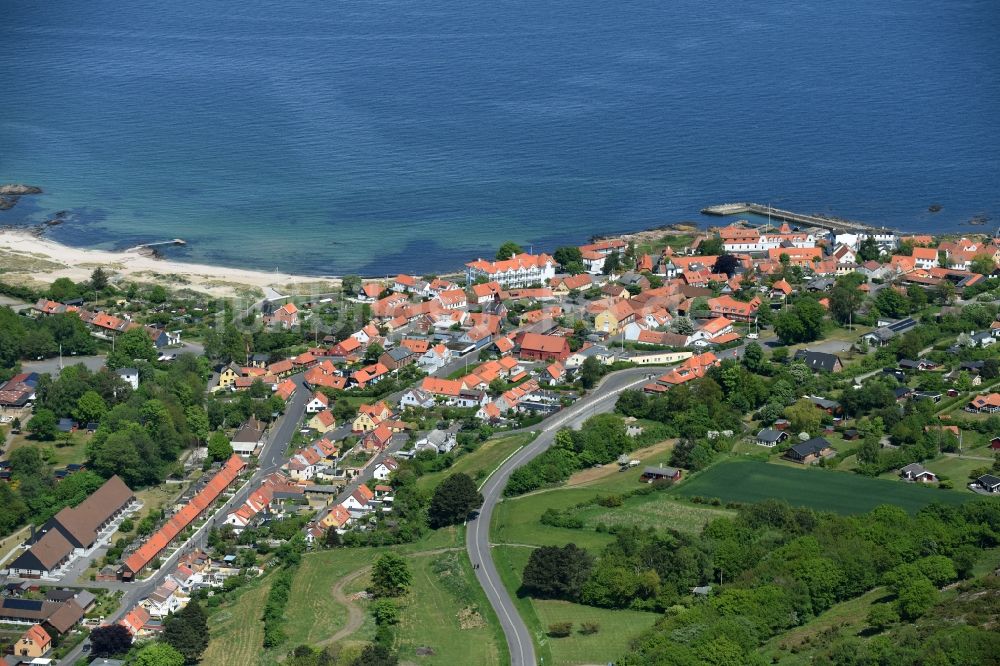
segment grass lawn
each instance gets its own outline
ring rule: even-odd
[[[495,562],[505,585],[512,595],[519,612],[535,639],[539,663],[569,665],[610,663],[626,652],[629,641],[653,625],[659,615],[655,613],[621,610],[602,609],[568,602],[551,600],[535,600],[527,597],[517,598],[516,591],[521,583],[521,574],[530,555],[531,548],[498,546],[493,549]],[[559,622],[574,622],[574,634],[565,638],[551,638],[546,635],[548,625]],[[586,636],[579,633],[581,622],[596,622],[600,627],[598,633]]]
[[[987,461],[976,459],[941,456],[940,458],[922,463],[926,468],[939,476],[946,477],[952,481],[956,490],[973,494],[966,485],[970,482],[969,474],[972,470],[985,467],[990,467],[991,463]]]
[[[315,643],[334,634],[346,623],[347,609],[335,601],[331,592],[334,585],[343,577],[370,564],[373,559],[370,549],[333,549],[305,555],[293,581],[290,597],[291,601],[286,608],[284,628],[290,646]]]
[[[221,664],[271,664],[299,644],[322,645],[348,624],[348,607],[334,597],[334,587],[342,582],[344,594],[349,595],[364,589],[370,580],[365,568],[370,566],[379,553],[392,550],[406,556],[414,578],[412,590],[401,602],[401,620],[397,630],[397,645],[403,658],[423,664],[452,664],[456,663],[501,664],[508,660],[501,629],[482,591],[476,583],[464,547],[464,532],[460,527],[433,531],[419,542],[386,548],[345,548],[305,553],[294,579],[283,626],[287,639],[277,650],[266,651],[262,648],[263,630],[260,615],[268,584],[265,580],[260,588],[252,587],[234,601],[225,603],[210,619],[211,641],[204,663]],[[365,617],[360,625],[339,640],[341,646],[359,645],[372,639],[375,629],[365,600],[356,600]],[[416,655],[416,649],[427,646],[433,650],[432,655]]]
[[[604,493],[588,488],[574,489],[558,489],[505,500],[495,507],[490,538],[496,543],[561,546],[573,542],[596,553],[614,539],[611,535],[594,531],[554,527],[541,524],[540,518],[547,508],[565,509]]]
[[[619,465],[615,462],[582,470],[572,475],[565,484],[564,488],[584,488],[602,491],[606,493],[625,493],[640,487],[640,477],[645,466],[668,465],[676,439],[670,439],[633,451],[628,455],[631,459],[640,461],[640,465],[621,472]]]
[[[418,479],[417,484],[421,489],[430,490],[437,486],[445,477],[457,473],[466,473],[479,483],[489,474],[498,467],[501,462],[522,446],[530,442],[536,435],[529,433],[517,434],[489,439],[478,447],[475,451],[459,456],[454,464],[448,469],[427,474]]]
[[[714,465],[670,491],[687,497],[696,496],[718,498],[724,501],[754,502],[770,498],[783,499],[794,505],[844,514],[864,513],[881,504],[894,504],[911,513],[933,502],[958,504],[972,498],[966,493],[921,487],[897,481],[874,479],[815,468],[797,469],[787,466],[750,461],[730,460]]]
[[[531,600],[542,627],[547,628],[550,624],[562,622],[573,622],[574,632],[571,636],[563,638],[546,638],[552,657],[551,663],[561,665],[600,664],[611,663],[625,654],[632,639],[652,626],[659,617],[658,613],[624,610],[603,609],[569,602],[552,600]],[[599,625],[599,632],[585,636],[579,632],[582,622],[592,622]]]
[[[161,507],[166,508],[174,503],[188,485],[186,482],[177,484],[168,484],[166,483],[146,488],[136,492],[135,495],[143,503],[143,507],[133,518],[135,523],[153,511]]]
[[[854,636],[866,628],[866,617],[872,605],[890,594],[883,588],[876,588],[859,597],[835,605],[817,617],[803,625],[790,630],[771,639],[760,651],[770,664],[772,658],[780,659],[780,664],[811,664],[815,656],[809,645],[823,634],[836,633],[842,636]],[[829,640],[825,638],[817,644],[829,644]]]
[[[221,666],[248,666],[254,664],[267,663],[262,647],[263,635],[263,625],[261,613],[271,584],[267,582],[255,588],[247,590],[236,602],[211,615],[208,620],[210,639],[208,647],[202,658],[203,663]]]
[[[12,439],[6,457],[9,457],[10,453],[19,448],[29,446],[37,448],[43,459],[55,468],[59,468],[74,463],[79,464],[84,462],[86,458],[86,444],[93,437],[83,432],[68,434],[66,439],[57,439],[53,441],[38,441],[29,439],[26,433],[15,435]]]
[[[397,628],[397,640],[401,658],[422,664],[474,664],[486,666],[498,666],[508,661],[505,642],[500,627],[482,591],[474,579],[467,554],[464,550],[428,555],[416,554],[408,558],[413,576],[413,586],[401,606],[400,622]],[[425,656],[415,654],[418,648],[430,648],[434,654]]]
[[[657,492],[649,495],[629,497],[620,507],[610,508],[595,505],[581,510],[575,515],[581,518],[587,527],[594,527],[600,523],[608,526],[625,525],[635,525],[660,529],[667,528],[690,534],[699,534],[706,523],[717,518],[735,516],[736,511],[690,504],[664,492]]]

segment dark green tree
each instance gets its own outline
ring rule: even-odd
[[[91,288],[96,291],[102,291],[107,287],[109,282],[107,274],[102,267],[99,266],[92,271],[90,282]]]
[[[449,476],[436,487],[428,511],[428,521],[431,528],[436,528],[461,523],[466,520],[469,514],[480,507],[483,502],[483,496],[479,492],[472,478],[463,473],[457,473]]]
[[[406,562],[403,558],[395,553],[389,552],[379,556],[373,565],[370,592],[377,597],[398,597],[406,593],[412,581],[412,575]]]
[[[590,575],[593,565],[593,558],[584,550],[571,543],[563,547],[547,546],[533,550],[523,572],[522,581],[522,591],[539,598],[545,598],[574,600],[578,599],[584,584]]]
[[[582,254],[579,248],[574,246],[565,246],[559,248],[554,252],[553,257],[558,264],[566,271],[566,267],[573,263],[582,263]]]
[[[124,654],[132,647],[132,635],[124,626],[117,624],[111,624],[93,629],[90,634],[90,641],[91,645],[90,656],[106,658]]]
[[[178,651],[184,658],[185,664],[195,664],[199,662],[201,657],[208,645],[209,635],[206,614],[197,600],[193,600],[177,613],[168,617],[164,627],[163,640]]]
[[[718,256],[724,254],[724,249],[723,242],[720,236],[714,235],[703,240],[698,246],[697,253],[702,256]]]
[[[42,408],[37,410],[28,422],[27,426],[28,430],[35,439],[46,441],[50,441],[54,439],[57,431],[57,420],[55,414],[49,409]]]
[[[385,350],[379,343],[371,343],[366,349],[364,358],[367,363],[375,363]]]
[[[621,261],[617,251],[614,251],[606,256],[603,264],[602,273],[605,275],[610,275],[615,274],[621,269]]]
[[[877,260],[881,255],[881,250],[873,236],[868,236],[863,239],[859,245],[857,254],[858,258],[861,262],[873,260]]]
[[[580,368],[580,378],[584,388],[589,389],[594,387],[603,375],[604,371],[602,364],[596,357],[591,356],[586,358]]]
[[[496,260],[507,260],[515,255],[523,253],[523,247],[512,241],[506,241],[501,245],[496,254]]]
[[[107,366],[112,370],[129,367],[134,367],[137,361],[153,361],[157,356],[155,346],[144,328],[138,327],[119,334],[115,341],[113,351],[108,355]]]
[[[213,461],[224,461],[229,459],[233,454],[233,449],[230,442],[224,433],[216,431],[210,435],[207,446],[208,457]]]

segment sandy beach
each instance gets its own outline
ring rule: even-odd
[[[339,286],[339,279],[333,277],[296,275],[285,273],[258,271],[183,262],[147,256],[133,249],[120,252],[74,248],[34,235],[29,230],[0,230],[0,279],[15,284],[47,284],[63,276],[79,282],[87,279],[98,265],[113,275],[112,280],[157,283],[176,289],[187,288],[221,297],[245,295],[249,292],[269,297],[292,292],[300,293]]]

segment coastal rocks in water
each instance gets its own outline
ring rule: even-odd
[[[943,207],[939,204],[934,203],[936,204],[932,204],[928,207],[928,211],[932,213],[936,213],[941,211]]]
[[[986,224],[989,220],[988,216],[982,215],[975,215],[969,220],[968,224],[975,226],[981,226]]]
[[[0,196],[5,195],[11,195],[16,196],[38,194],[42,194],[42,189],[39,187],[22,184],[7,184],[5,185],[0,185]]]
[[[42,189],[35,186],[20,184],[6,184],[0,186],[0,211],[8,210],[14,207],[22,195],[42,194]]]

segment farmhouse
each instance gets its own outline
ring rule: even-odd
[[[52,642],[52,638],[40,624],[34,624],[24,633],[14,646],[13,654],[17,657],[37,658],[42,656],[50,649]]]
[[[803,464],[812,464],[816,462],[821,458],[831,457],[837,453],[825,438],[820,437],[816,437],[803,442],[798,443],[790,447],[784,456],[786,459]]]
[[[965,411],[976,412],[983,412],[992,413],[1000,411],[1000,393],[993,393],[986,395],[978,395],[969,402]]]

